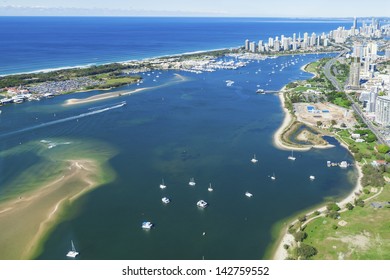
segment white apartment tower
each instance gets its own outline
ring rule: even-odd
[[[375,119],[377,123],[381,124],[382,126],[386,126],[390,125],[390,97],[388,96],[378,96],[376,102],[376,106],[375,113],[376,119]]]

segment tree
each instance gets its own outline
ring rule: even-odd
[[[331,121],[331,125],[333,126],[337,124],[337,121],[333,119]]]
[[[348,202],[346,205],[346,208],[349,210],[353,210],[354,206],[352,204]]]
[[[305,239],[307,238],[307,233],[303,231],[299,231],[295,233],[294,234],[294,238],[296,242],[301,242]]]
[[[342,123],[340,126],[340,127],[345,128],[347,127],[345,123]]]
[[[303,216],[299,216],[298,219],[301,223],[305,221],[307,220],[305,219],[307,219],[305,215],[301,215]]]
[[[314,247],[307,244],[301,243],[300,247],[298,248],[297,249],[297,253],[301,258],[302,259],[307,259],[317,254],[317,249]]]
[[[359,198],[360,199],[355,199],[355,206],[365,207],[364,206],[365,204],[363,200]]]
[[[340,215],[337,211],[333,211],[333,210],[329,212],[328,215],[329,217],[333,219],[337,219]]]
[[[317,123],[316,123],[319,128],[322,124],[322,122],[321,121],[317,121]]]
[[[339,211],[340,209],[340,207],[335,203],[330,203],[328,204],[327,204],[326,208],[328,209],[326,210],[333,211]]]

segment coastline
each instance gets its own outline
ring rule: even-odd
[[[73,201],[79,197],[102,184],[98,174],[101,168],[100,164],[94,160],[86,159],[73,159],[71,160],[66,160],[67,166],[59,177],[35,190],[24,194],[15,199],[4,202],[0,205],[0,226],[2,229],[0,233],[0,238],[2,250],[0,252],[0,259],[29,259],[33,258],[39,254],[43,242],[48,234],[59,221],[59,218],[65,208],[70,206]],[[24,222],[15,227],[14,220],[23,220]]]
[[[274,135],[274,146],[279,149],[286,150],[294,150],[307,151],[312,148],[299,148],[291,146],[291,147],[284,144],[281,138],[283,132],[290,124],[293,120],[294,117],[292,115],[285,106],[285,102],[284,91],[286,87],[285,85],[280,91],[278,95],[281,103],[282,108],[285,114],[283,122]],[[283,227],[279,237],[275,244],[278,244],[273,251],[272,258],[274,260],[285,260],[288,256],[287,250],[282,247],[286,244],[290,246],[290,245],[295,243],[293,235],[288,232],[289,225],[294,224],[299,221],[295,218],[294,220],[286,223],[287,225]],[[362,169],[361,165],[355,160],[355,165],[358,173],[358,177],[355,186],[349,195],[337,202],[340,208],[344,208],[347,203],[352,203],[356,197],[355,193],[359,192],[362,188],[361,184],[361,180],[363,176]],[[316,211],[323,212],[327,207],[322,205],[319,207],[314,206],[315,210],[312,210],[306,213],[307,216],[312,214]],[[319,148],[324,149],[333,147],[333,145],[329,145],[323,146],[318,146],[314,145],[313,148]],[[309,63],[302,66],[300,70],[313,74],[314,77],[316,75],[312,73],[305,70]],[[345,148],[350,152],[349,148],[343,143],[339,141],[341,146]],[[316,218],[316,217],[309,219],[306,223]],[[299,215],[296,213],[295,217]]]
[[[272,256],[272,260],[285,260],[288,256],[287,250],[282,247],[286,244],[289,246],[295,242],[293,235],[288,232],[289,224],[290,225],[295,223],[299,221],[296,219],[287,223],[288,225],[284,226],[281,234],[276,243],[277,245]],[[361,180],[362,176],[363,178],[362,168],[360,164],[356,162],[356,167],[358,174],[357,181],[353,190],[349,194],[349,195],[337,202],[336,202],[342,210],[347,203],[353,203],[356,197],[355,193],[360,191],[362,189]],[[310,215],[317,211],[322,212],[326,210],[326,206],[321,206],[314,210],[308,212],[306,215]],[[310,222],[311,220],[322,216],[320,215],[306,221],[305,223]],[[298,215],[293,215],[296,216]]]

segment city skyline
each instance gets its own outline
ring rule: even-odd
[[[31,15],[32,16],[46,16],[50,15],[57,16],[205,16],[228,17],[315,17],[333,18],[342,17],[386,17],[386,11],[390,10],[390,2],[381,0],[371,1],[369,5],[362,1],[343,1],[329,0],[324,6],[323,1],[315,0],[308,5],[307,1],[299,0],[293,2],[285,0],[279,0],[276,8],[274,2],[264,1],[241,0],[238,6],[237,2],[232,0],[219,0],[211,2],[205,0],[201,0],[194,2],[187,2],[176,0],[161,1],[151,0],[143,2],[139,2],[122,0],[113,0],[109,2],[98,0],[94,1],[60,0],[55,1],[45,0],[0,0],[0,15],[5,16]]]

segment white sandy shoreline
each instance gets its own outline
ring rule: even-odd
[[[274,145],[278,148],[284,150],[297,150],[306,151],[312,148],[296,148],[292,146],[291,147],[284,144],[281,139],[282,132],[289,126],[293,119],[289,111],[285,107],[285,102],[284,91],[286,87],[283,87],[279,93],[279,96],[284,113],[285,111],[285,116],[282,124],[279,128],[274,135]],[[288,256],[287,250],[282,247],[286,244],[290,246],[294,243],[294,238],[292,234],[288,233],[288,225],[295,223],[299,220],[295,220],[290,222],[285,226],[283,230],[284,234],[278,241],[278,245],[274,251],[272,259],[277,260],[285,260]],[[357,169],[358,175],[357,181],[355,186],[349,195],[337,203],[340,208],[344,208],[347,203],[353,203],[357,192],[361,191],[362,188],[361,183],[361,179],[363,176],[362,169],[359,163],[355,161],[355,165]],[[305,214],[310,215],[316,211],[322,212],[326,210],[326,206],[322,206],[317,209]],[[330,148],[334,145],[327,145],[325,146],[313,146],[313,148]],[[302,66],[300,70],[307,72],[305,69],[308,64]],[[342,143],[339,143],[344,147],[349,150],[347,146]]]
[[[288,256],[287,250],[282,247],[286,244],[290,246],[290,245],[294,243],[294,238],[292,234],[288,233],[288,225],[283,230],[284,234],[278,243],[278,245],[273,255],[272,260],[285,260]],[[361,165],[357,163],[356,166],[358,172],[358,176],[356,184],[354,188],[349,195],[337,203],[342,210],[347,203],[353,203],[356,197],[356,193],[362,191],[361,179],[363,176]],[[322,212],[326,210],[326,206],[322,206],[317,209],[313,211],[306,213],[307,216],[310,215],[316,211]],[[289,225],[297,222],[299,220],[295,220],[287,224]]]

